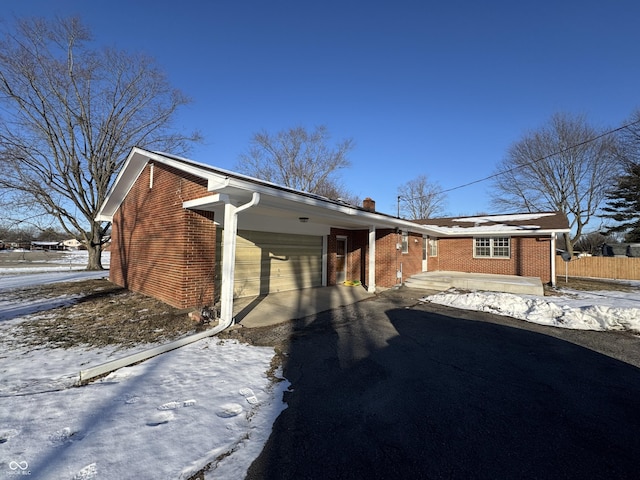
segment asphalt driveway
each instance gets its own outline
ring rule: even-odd
[[[564,331],[482,313],[461,311],[441,306],[416,304],[410,296],[391,295],[326,312],[295,323],[291,340],[287,345],[284,373],[293,385],[286,397],[288,408],[278,417],[267,445],[248,471],[248,479],[412,479],[637,478],[640,467],[640,338],[628,334]]]

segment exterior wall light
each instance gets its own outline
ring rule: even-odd
[[[299,221],[302,223],[307,223],[309,220],[309,218],[307,217],[299,217]]]

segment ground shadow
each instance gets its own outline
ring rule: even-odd
[[[395,308],[376,312],[376,302],[362,302],[357,305],[320,314],[300,326],[292,338],[284,373],[292,385],[286,399],[288,407],[278,418],[264,450],[248,471],[248,479],[477,478],[633,478],[637,475],[640,419],[637,401],[640,396],[640,369],[568,342],[547,335],[494,323],[462,319],[410,308]]]

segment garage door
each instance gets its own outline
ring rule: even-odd
[[[316,236],[285,234],[239,230],[237,239],[235,272],[234,293],[237,297],[249,296],[320,286],[322,285],[322,236]]]

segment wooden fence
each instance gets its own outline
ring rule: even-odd
[[[575,258],[569,262],[564,262],[560,256],[556,256],[556,273],[558,277],[564,276],[566,271],[570,277],[584,277],[610,279],[640,280],[640,258],[626,257],[587,257]]]

